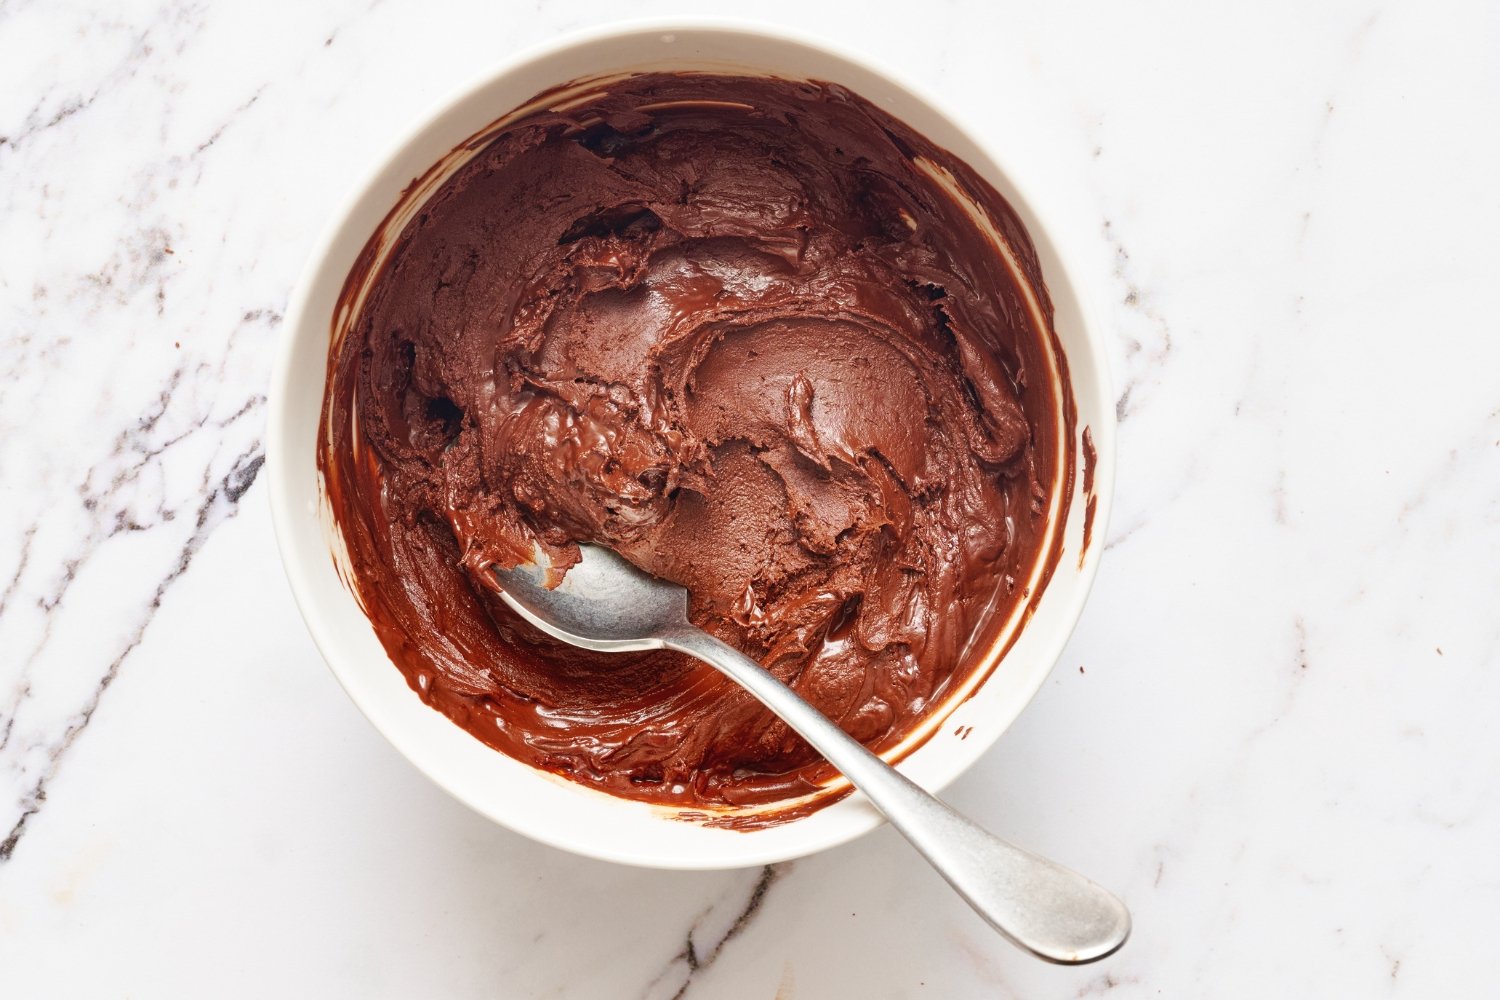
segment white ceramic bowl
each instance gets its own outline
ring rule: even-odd
[[[522,56],[448,100],[406,137],[354,191],[313,253],[293,296],[272,382],[267,465],[275,528],[290,584],[312,636],[338,679],[374,726],[431,779],[481,814],[537,840],[594,858],[663,868],[704,869],[758,865],[804,855],[850,840],[876,827],[882,819],[859,795],[851,796],[800,819],[742,833],[676,819],[670,810],[607,795],[530,767],[488,747],[420,701],[388,657],[335,565],[343,544],[323,498],[315,453],[335,302],[356,257],[408,185],[476,132],[542,91],[575,79],[631,70],[716,70],[838,82],[869,99],[966,161],[1010,201],[1034,239],[1052,299],[1077,409],[1078,432],[1090,427],[1096,449],[1094,542],[1080,558],[1086,512],[1080,449],[1061,562],[1019,638],[975,691],[948,698],[925,730],[933,735],[902,759],[901,769],[927,789],[940,790],[988,749],[1040,688],[1075,624],[1094,575],[1111,497],[1115,414],[1099,338],[1053,237],[996,157],[913,87],[859,58],[773,29],[718,23],[621,26],[572,38]]]

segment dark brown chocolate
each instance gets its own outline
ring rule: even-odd
[[[374,240],[346,285],[345,306],[358,312],[334,339],[319,465],[352,562],[352,583],[390,656],[422,698],[482,740],[524,761],[613,793],[707,812],[812,792],[829,772],[787,727],[710,668],[669,652],[606,656],[562,646],[524,625],[497,600],[489,567],[529,559],[535,545],[566,567],[581,540],[610,546],[644,569],[690,589],[692,621],[761,661],[850,733],[877,750],[895,745],[978,663],[1010,612],[1040,596],[1024,583],[1058,561],[1061,531],[1043,552],[1048,497],[1071,482],[1071,399],[1048,371],[1057,348],[1035,252],[1013,210],[968,167],[858,96],[830,84],[664,73],[608,83],[606,94],[507,123],[417,211],[380,267]],[[992,240],[916,161],[943,167],[992,219],[1025,279],[1019,282]]]
[[[1092,538],[1094,522],[1097,506],[1097,499],[1094,488],[1095,471],[1097,460],[1097,453],[1092,437],[1091,428],[1086,426],[1083,430],[1081,438],[1083,475],[1082,480],[1082,490],[1085,500],[1085,513],[1082,539],[1077,563],[1080,568],[1084,566]]]

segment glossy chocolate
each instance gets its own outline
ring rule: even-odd
[[[797,736],[714,670],[672,653],[605,656],[562,646],[524,625],[496,599],[489,567],[528,559],[536,545],[565,568],[582,539],[611,546],[644,569],[688,587],[693,621],[760,660],[849,732],[878,750],[896,745],[978,663],[1011,612],[1034,600],[1060,553],[1061,533],[1045,542],[1049,496],[1072,481],[1071,400],[1049,372],[1061,364],[1034,250],[1010,206],[968,167],[861,98],[831,84],[662,73],[609,83],[588,99],[508,121],[420,207],[381,263],[377,235],[345,287],[348,327],[336,330],[318,459],[361,600],[390,656],[422,698],[484,741],[526,762],[623,796],[671,803],[703,814],[807,794],[829,775]],[[993,221],[1011,260],[934,179],[932,165],[951,176]]]

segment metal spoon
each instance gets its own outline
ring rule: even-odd
[[[756,662],[689,623],[686,589],[649,576],[606,548],[582,544],[582,558],[553,590],[544,588],[548,570],[536,564],[496,572],[505,602],[542,631],[579,647],[610,653],[665,648],[681,651],[710,664],[751,693],[801,735],[860,790],[992,927],[1018,946],[1047,961],[1078,965],[1104,958],[1120,948],[1130,933],[1130,915],[1121,900],[1083,876],[999,839],[934,798],[851,737]]]

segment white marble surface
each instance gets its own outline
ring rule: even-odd
[[[294,610],[274,551],[260,468],[268,370],[289,288],[335,201],[371,159],[432,102],[518,48],[621,13],[620,4],[312,0],[288,4],[0,1],[0,996],[391,996],[623,998],[1491,996],[1500,893],[1500,327],[1494,308],[1500,222],[1500,14],[1487,2],[1038,4],[769,2],[758,11],[902,65],[992,139],[1058,225],[1082,234],[1082,273],[1105,307],[1122,415],[1117,503],[1100,581],[1066,655],[1029,712],[950,796],[990,826],[1091,873],[1133,904],[1138,933],[1121,955],[1084,970],[1042,966],[998,941],[887,830],[828,854],[763,871],[675,875],[582,861],[501,831],[444,796],[381,742],[325,671]],[[737,4],[631,4],[633,13],[737,13]]]

